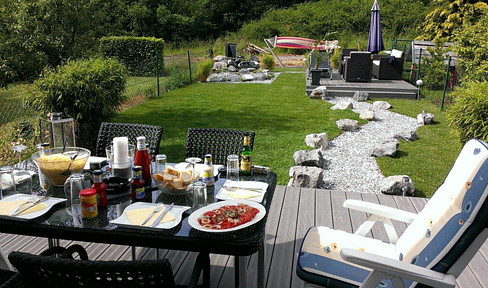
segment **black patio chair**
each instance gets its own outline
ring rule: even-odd
[[[159,149],[163,131],[163,127],[159,126],[142,124],[122,123],[117,123],[103,122],[100,127],[97,139],[96,152],[94,153],[98,156],[105,156],[105,147],[109,145],[114,137],[121,137],[125,136],[128,137],[129,144],[137,145],[136,137],[140,136],[146,136],[146,143],[150,143],[150,152],[154,160],[154,156],[159,153]]]
[[[345,60],[345,64],[344,79],[347,82],[370,82],[372,75],[372,61],[370,52],[357,51],[353,51],[350,53],[350,57]]]
[[[381,80],[401,80],[403,72],[404,62],[403,52],[399,50],[393,49],[391,55],[374,55],[373,58],[372,75]]]
[[[348,56],[349,57],[351,52],[354,51],[359,51],[356,49],[352,49],[344,48],[343,50],[342,48],[340,55],[338,71],[340,75],[342,75],[344,74],[345,60]]]
[[[118,287],[196,287],[202,270],[204,275],[204,286],[209,287],[209,261],[208,254],[201,253],[197,258],[195,266],[190,278],[189,286],[176,286],[172,272],[171,265],[167,259],[155,260],[115,261],[89,261],[87,254],[83,247],[75,244],[67,248],[56,246],[45,251],[39,255],[20,252],[11,252],[8,258],[17,269],[23,286],[28,287],[53,288],[60,287],[102,287],[107,288]],[[77,252],[81,260],[72,259]]]
[[[189,128],[187,134],[185,152],[185,157],[197,157],[204,159],[205,154],[212,154],[213,164],[221,164],[225,165],[227,160],[227,156],[233,154],[239,155],[242,150],[244,134],[248,133],[250,137],[250,146],[252,150],[255,134],[255,132],[248,132],[230,129],[202,128]]]

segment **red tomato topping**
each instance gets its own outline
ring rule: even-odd
[[[241,203],[237,205],[226,205],[216,209],[209,211],[205,212],[198,220],[199,224],[205,228],[216,229],[229,229],[241,225],[250,221],[259,213],[258,209],[248,205]]]

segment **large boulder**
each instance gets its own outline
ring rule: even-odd
[[[216,56],[212,59],[216,62],[221,62],[219,61],[225,60],[225,56],[219,55]]]
[[[295,152],[293,156],[296,165],[305,166],[309,166],[322,167],[324,163],[324,159],[322,156],[321,150],[320,149],[316,149],[314,150],[300,150]]]
[[[372,156],[377,157],[395,156],[399,145],[399,141],[395,139],[391,140],[390,140],[377,144],[373,147]]]
[[[353,107],[353,103],[349,101],[341,100],[343,101],[340,101],[330,108],[332,110],[341,110],[352,109]]]
[[[296,187],[319,188],[323,180],[323,169],[315,167],[303,166],[295,166],[290,168],[289,174],[290,178],[288,186]]]
[[[234,66],[229,66],[228,68],[228,72],[237,72],[237,68]]]
[[[211,74],[207,79],[207,82],[223,82],[223,81],[225,77],[226,76],[222,73],[215,73]]]
[[[254,76],[250,74],[245,74],[241,76],[241,81],[245,82],[248,81],[252,81],[254,80]]]
[[[417,115],[417,123],[421,125],[428,124],[432,124],[434,121],[435,116],[431,113],[426,113],[424,110],[423,112]]]
[[[375,115],[374,111],[367,109],[363,109],[365,110],[361,110],[360,113],[359,117],[362,119],[370,121],[374,120],[375,116]]]
[[[359,102],[363,102],[369,99],[369,94],[368,92],[360,91],[356,91],[354,95],[353,96],[353,100]]]
[[[325,150],[328,146],[328,140],[327,133],[323,133],[315,134],[311,134],[307,135],[305,139],[305,143],[310,147],[317,149]]]
[[[382,110],[386,110],[392,107],[388,102],[384,101],[376,101],[374,102],[373,103],[373,108],[376,109]]]
[[[392,195],[414,196],[415,192],[414,184],[410,178],[406,175],[396,175],[394,176],[390,176],[385,179],[380,189],[381,193]]]
[[[258,81],[263,81],[267,80],[267,75],[263,73],[259,72],[254,74],[254,79]]]
[[[358,121],[350,119],[341,119],[336,121],[336,124],[338,128],[344,131],[348,131],[355,132],[359,130],[359,126]]]
[[[315,99],[323,99],[328,97],[328,94],[326,86],[320,86],[316,88],[315,88],[310,95],[310,98]]]
[[[227,68],[227,63],[224,61],[219,61],[221,62],[216,62],[213,64],[213,68],[211,69],[216,70],[224,70],[222,69]]]
[[[417,131],[403,131],[401,132],[400,132],[395,135],[394,136],[395,139],[407,141],[415,141],[419,139],[419,137],[416,132]]]

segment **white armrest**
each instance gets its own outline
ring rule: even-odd
[[[410,223],[417,217],[417,214],[385,206],[373,203],[357,200],[347,200],[343,203],[343,207],[367,213],[373,214],[378,216],[387,218],[403,222]]]
[[[396,278],[391,280],[398,283],[402,280],[397,278],[403,278],[435,287],[455,287],[456,282],[456,278],[452,275],[445,274],[408,263],[403,262],[378,255],[348,248],[342,248],[340,253],[342,258],[345,260],[355,264],[373,269],[373,272],[368,277],[361,287],[376,287],[383,278],[391,279],[391,277]],[[377,277],[379,276],[386,276],[384,277]]]

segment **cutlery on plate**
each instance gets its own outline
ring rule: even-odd
[[[38,198],[33,202],[29,205],[26,206],[19,210],[17,209],[15,209],[19,211],[13,211],[11,214],[10,212],[10,216],[16,216],[29,209],[41,203],[42,202],[47,201],[50,196],[51,195],[47,195],[41,198]]]
[[[174,203],[171,204],[165,208],[165,209],[161,215],[153,222],[151,226],[154,227],[156,227],[160,222],[162,220],[166,213],[170,211],[174,205]]]
[[[224,185],[221,187],[227,190],[245,190],[249,191],[262,193],[266,191],[266,190],[258,188],[252,188],[242,187],[228,186]]]
[[[161,211],[164,204],[163,203],[159,203],[161,204],[158,204],[150,214],[143,222],[141,225],[143,225],[147,223],[152,217],[155,214]]]

